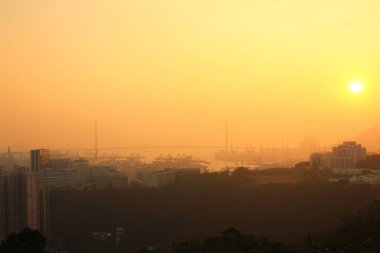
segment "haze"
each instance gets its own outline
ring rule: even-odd
[[[3,146],[21,142],[30,145],[54,148],[92,146],[94,120],[99,123],[99,145],[104,147],[146,145],[224,145],[224,121],[229,120],[230,141],[234,144],[285,142],[295,145],[306,135],[316,136],[321,142],[330,143],[352,136],[379,124],[380,92],[379,82],[380,50],[380,2],[376,0],[266,1],[167,0],[163,1],[80,0],[43,0],[39,1],[1,0],[0,5],[0,78],[1,124],[0,139]],[[350,94],[348,87],[355,79],[364,84],[361,94]]]

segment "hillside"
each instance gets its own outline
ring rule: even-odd
[[[380,125],[378,125],[374,127],[353,137],[353,141],[354,140],[366,147],[368,151],[373,152],[379,152],[380,150]]]

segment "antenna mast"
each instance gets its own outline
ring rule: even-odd
[[[228,151],[228,123],[226,119],[225,128],[225,149],[227,153]]]
[[[98,150],[97,135],[97,121],[95,121],[95,157],[96,161],[98,157]]]

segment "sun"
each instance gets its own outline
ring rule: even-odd
[[[361,93],[363,89],[363,84],[359,81],[355,81],[353,82],[349,85],[349,89],[351,93],[356,94]]]

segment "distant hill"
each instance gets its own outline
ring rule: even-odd
[[[367,151],[374,152],[379,152],[380,150],[380,125],[378,125],[364,132],[359,134],[352,139],[354,140],[361,144],[368,149],[367,150]]]

